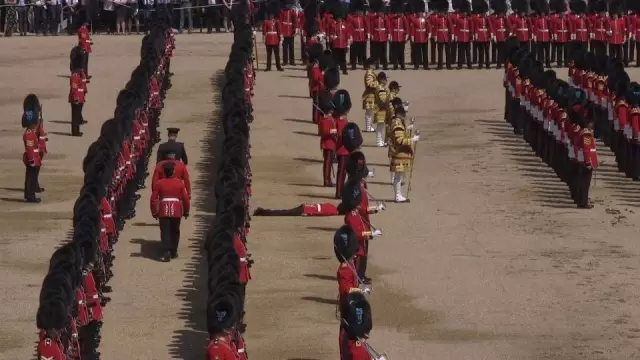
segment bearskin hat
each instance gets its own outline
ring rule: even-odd
[[[38,98],[35,94],[30,94],[25,97],[23,104],[23,113],[21,121],[23,128],[38,124],[41,120],[41,105]]]
[[[328,95],[328,92],[322,92],[318,97],[318,110],[324,115],[326,115],[335,110],[335,106],[332,100],[331,96]]]
[[[72,48],[72,49],[70,53],[70,70],[71,72],[76,71],[80,69],[83,69],[84,65],[84,57],[86,56],[85,51],[82,47],[81,47],[77,45]]]
[[[350,340],[366,339],[372,329],[372,317],[370,304],[363,293],[358,291],[354,291],[349,294],[341,309],[341,322]]]
[[[308,52],[308,56],[310,61],[318,61],[323,54],[324,49],[322,44],[318,43],[314,43],[309,47]]]
[[[367,195],[362,193],[360,180],[351,180],[351,179],[345,183],[342,190],[341,197],[342,203],[341,203],[343,211],[350,211],[356,209],[360,204],[362,197]]]
[[[75,27],[76,29],[83,25],[88,24],[90,21],[87,10],[84,6],[80,6],[75,12],[74,23],[75,23]]]
[[[395,14],[399,14],[404,12],[404,1],[402,0],[390,0],[390,12]]]
[[[208,304],[207,309],[207,320],[208,330],[210,334],[217,333],[221,331],[230,329],[237,323],[240,318],[240,310],[241,306],[237,301],[226,294],[213,294],[213,295]]]
[[[334,245],[334,252],[339,262],[343,262],[348,260],[355,256],[358,249],[359,249],[359,245],[357,237],[353,229],[348,225],[344,225],[335,232],[333,241]]]
[[[567,5],[565,1],[566,0],[550,0],[549,6],[551,10],[552,11],[558,13],[563,13],[567,11]]]
[[[569,7],[572,12],[580,14],[584,14],[586,12],[587,6],[585,0],[571,0],[569,4]]]
[[[61,330],[67,327],[69,320],[69,309],[63,302],[54,300],[52,301],[47,301],[40,304],[36,318],[37,327],[44,330],[55,329]]]
[[[369,172],[366,162],[366,158],[363,152],[359,151],[352,151],[346,161],[345,168],[349,179],[363,179],[367,177]]]
[[[326,71],[327,69],[336,68],[336,66],[330,51],[327,54],[327,50],[325,50],[322,55],[318,58],[318,65],[321,70],[325,70]]]
[[[459,3],[458,8],[460,12],[465,13],[469,13],[471,10],[471,4],[467,1],[469,0],[460,0]]]
[[[474,13],[481,14],[487,13],[489,9],[486,0],[472,0],[472,8]]]
[[[609,4],[609,12],[612,14],[621,14],[625,11],[626,7],[626,2],[623,0],[612,0]],[[632,2],[637,2],[636,0],[632,0]]]
[[[379,12],[384,12],[384,8],[385,6],[383,1],[381,0],[370,0],[369,3],[370,11],[378,13]]]
[[[503,14],[507,12],[507,5],[505,0],[490,0],[490,5],[492,10],[496,13]]]
[[[351,110],[352,104],[350,96],[348,90],[341,89],[336,92],[333,96],[332,101],[335,107],[335,115],[342,116],[346,114]]]
[[[365,10],[365,2],[362,0],[354,0],[350,2],[350,12],[354,12],[363,11]]]
[[[266,15],[277,17],[280,11],[280,5],[279,0],[270,0],[267,2],[266,11]]]
[[[338,68],[336,67],[332,67],[325,70],[324,77],[325,87],[328,89],[336,89],[340,84],[340,73]]]
[[[344,126],[342,134],[343,146],[350,152],[354,151],[362,146],[363,140],[361,132],[358,125],[356,123],[350,122]]]

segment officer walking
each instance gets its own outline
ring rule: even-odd
[[[184,147],[184,143],[176,141],[178,134],[180,130],[179,128],[172,127],[167,129],[168,133],[168,141],[165,142],[159,145],[157,153],[157,163],[166,160],[166,153],[171,149],[175,148],[175,159],[182,162],[186,165],[188,165],[188,160],[186,151]]]

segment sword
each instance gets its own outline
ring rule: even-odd
[[[417,148],[418,142],[416,142],[413,148],[413,156],[411,160],[411,168],[409,176],[407,191],[407,198],[409,198],[409,194],[411,190],[411,183],[414,166]],[[416,135],[419,135],[419,130],[416,130]]]

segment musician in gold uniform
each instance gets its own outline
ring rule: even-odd
[[[388,96],[389,94],[387,87],[387,78],[385,72],[380,72],[377,77],[378,87],[375,92],[374,112],[375,110],[374,118],[374,122],[376,125],[376,143],[378,147],[382,147],[386,146],[384,141],[385,139],[385,130],[386,128],[385,123],[387,119]]]
[[[392,184],[395,196],[395,201],[398,203],[409,202],[409,200],[402,195],[402,184],[413,163],[413,146],[419,139],[419,135],[412,135],[412,125],[406,125],[406,112],[405,105],[403,105],[401,99],[397,98],[394,102],[394,116],[391,120],[389,146],[390,169],[392,176]]]
[[[365,125],[364,132],[372,132],[376,130],[373,127],[373,116],[375,104],[375,93],[378,87],[377,77],[374,70],[371,69],[371,65],[372,65],[374,61],[372,58],[367,58],[364,63],[365,72],[364,81],[365,89],[362,95],[363,107],[364,112],[365,110]]]

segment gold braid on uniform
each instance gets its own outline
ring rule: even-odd
[[[410,136],[406,131],[406,127],[402,118],[395,116],[391,121],[391,128],[390,132],[391,140],[389,146],[389,156],[391,159],[391,166],[390,170],[393,172],[404,172],[410,170],[412,158],[413,157],[412,150],[413,142]]]
[[[388,102],[389,95],[387,90],[385,86],[380,85],[377,90],[375,96],[375,112],[374,123],[385,123],[387,114]]]

